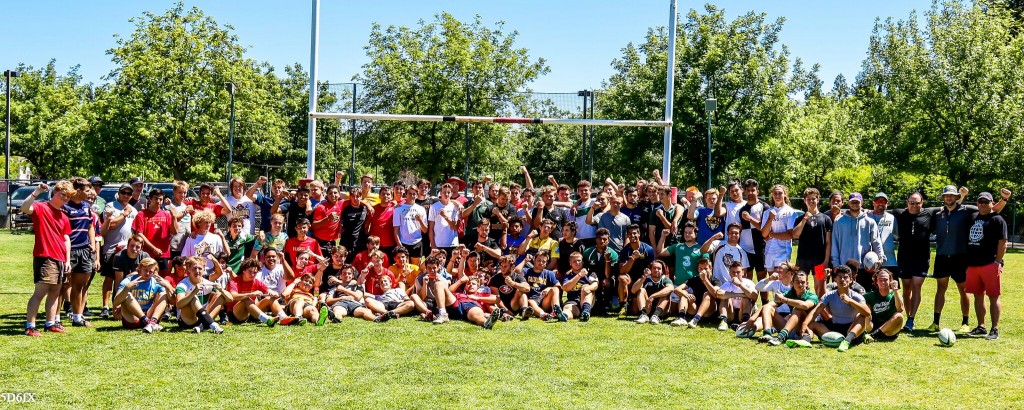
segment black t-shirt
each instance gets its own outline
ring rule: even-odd
[[[415,202],[416,204],[421,206],[428,210],[434,201],[428,197],[425,199],[416,199]]]
[[[892,210],[897,226],[898,252],[897,256],[898,264],[902,267],[909,267],[923,263],[926,267],[930,260],[930,242],[931,224],[934,213],[940,208],[927,208],[916,214],[912,214],[905,209],[896,209]]]
[[[495,258],[489,254],[483,251],[477,251],[480,256],[480,262],[479,266],[483,267],[487,267],[492,266],[497,263],[497,258]],[[489,237],[482,241],[478,241],[479,244],[488,248],[501,250],[499,243],[495,240]]]
[[[358,244],[365,234],[366,222],[368,215],[368,211],[366,206],[353,206],[347,203],[343,208],[341,214],[341,221],[343,229],[341,236],[341,243]],[[359,250],[350,249],[349,252],[358,252]]]
[[[797,261],[810,266],[800,266],[806,269],[825,263],[826,241],[831,235],[833,221],[827,214],[819,212],[804,223],[803,229],[799,238],[799,243],[797,255]]]
[[[490,210],[488,214],[492,229],[489,232],[489,237],[496,240],[500,240],[505,228],[501,223],[501,220]],[[514,205],[508,203],[503,207],[495,204],[492,209],[496,209],[504,217],[506,221],[512,217],[517,215],[517,211]]]
[[[328,278],[333,277],[338,277],[340,280],[340,276],[342,269],[338,268],[334,268],[333,263],[328,263],[328,264],[323,273],[321,280],[321,285],[319,291],[321,293],[325,293],[329,291],[334,285],[329,284]],[[397,282],[396,285],[397,288]]]
[[[136,258],[130,258],[127,254],[127,250],[123,250],[114,257],[113,271],[121,271],[125,277],[136,271],[139,264],[143,259],[151,257],[144,251],[140,251]],[[117,286],[118,284],[113,285]]]
[[[497,294],[505,306],[507,308],[511,309],[511,304],[516,292],[516,288],[505,283],[505,276],[500,274],[495,274],[489,281],[488,286],[497,289]],[[524,276],[520,274],[512,274],[512,281],[521,284],[525,284],[526,280]]]
[[[995,261],[999,241],[1008,239],[1008,231],[1006,222],[1001,216],[993,212],[983,216],[980,212],[974,212],[971,217],[971,222],[967,238],[967,257],[966,262],[968,266],[983,266],[991,264]]]
[[[751,232],[751,236],[755,252],[753,253],[763,256],[766,242],[763,237],[759,225],[753,225],[748,221],[740,218],[740,222],[742,230]],[[754,204],[745,203],[739,210],[739,216],[746,212],[753,215],[752,208],[757,205],[763,212],[769,208],[767,204],[761,201],[759,201]]]
[[[578,252],[582,254],[585,248],[581,240],[577,239],[570,243],[566,242],[563,237],[558,243],[558,247],[559,257],[557,261],[557,269],[559,274],[562,275],[571,270],[570,263],[569,264],[570,257],[574,252]]]
[[[555,239],[561,239],[561,232],[562,228],[569,219],[568,213],[559,207],[555,206],[550,210],[544,209],[540,209],[541,215],[541,220],[545,219],[549,219],[555,222],[555,228],[550,236]],[[538,229],[541,227],[533,227],[533,229]]]
[[[286,226],[288,237],[293,237],[297,236],[295,229],[297,221],[300,217],[304,217],[308,219],[312,222],[312,215],[306,215],[306,207],[300,207],[297,201],[293,199],[282,203],[279,207],[279,212],[285,213],[286,217]]]
[[[633,221],[641,227],[641,240],[644,242],[648,242],[648,228],[650,219],[656,210],[661,207],[661,203],[653,203],[648,200],[640,200],[637,206],[641,211],[641,219],[639,222]],[[660,231],[656,234],[660,235]],[[632,215],[630,215],[632,221]]]

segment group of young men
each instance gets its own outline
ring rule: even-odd
[[[262,177],[249,187],[241,178],[231,179],[227,197],[215,185],[200,184],[197,198],[189,198],[189,184],[176,180],[171,198],[158,188],[144,194],[141,178],[120,187],[115,202],[97,203],[96,193],[103,182],[97,177],[56,182],[48,203],[34,203],[35,197],[50,188],[43,183],[21,208],[35,222],[34,274],[36,288],[28,304],[25,334],[37,337],[36,314],[45,296],[46,331],[61,333],[60,299],[73,326],[88,327],[86,299],[95,272],[104,277],[100,317],[120,320],[125,328],[156,332],[172,317],[183,330],[221,332],[225,323],[259,322],[267,326],[335,322],[349,316],[379,322],[412,315],[439,325],[458,318],[486,328],[515,318],[588,321],[593,314],[636,315],[638,323],[658,324],[673,316],[672,326],[696,327],[705,318],[718,319],[718,328],[774,345],[807,346],[813,337],[838,341],[841,352],[858,342],[893,338],[913,328],[931,258],[930,235],[936,235],[936,260],[932,274],[938,285],[931,331],[938,331],[949,278],[953,278],[961,297],[962,333],[998,339],[1000,279],[1008,225],[999,214],[1012,193],[1001,189],[998,202],[986,191],[977,196],[977,207],[961,205],[969,191],[948,186],[941,192],[943,207],[924,208],[922,193],[908,195],[906,208],[888,210],[888,195],[878,192],[868,208],[860,193],[831,193],[826,209],[820,209],[821,193],[813,187],[803,190],[803,211],[792,207],[785,185],[773,185],[762,202],[758,181],[733,181],[720,189],[675,191],[654,172],[654,179],[627,186],[608,180],[599,189],[584,179],[573,189],[548,176],[549,185],[535,188],[526,167],[521,168],[526,185],[497,183],[487,177],[469,184],[472,196],[459,195],[468,185],[457,178],[448,178],[431,198],[431,181],[399,182],[373,192],[373,177],[365,174],[358,185],[341,192],[339,172],[333,184],[304,179],[291,191],[284,181]],[[969,328],[969,295],[973,295],[978,326]],[[227,218],[227,229],[218,229],[216,218]],[[991,330],[986,330],[987,311],[991,311]]]

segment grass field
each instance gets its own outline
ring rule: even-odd
[[[439,327],[406,318],[379,325],[349,318],[339,325],[267,328],[255,325],[229,326],[223,335],[165,332],[151,335],[119,330],[113,321],[94,320],[95,329],[68,328],[70,333],[33,338],[22,336],[25,305],[31,288],[31,235],[14,236],[0,233],[0,386],[0,392],[33,392],[39,408],[335,408],[833,408],[1021,408],[1024,398],[1018,383],[1024,378],[1021,330],[1024,253],[1008,254],[1004,283],[1004,314],[999,341],[963,338],[952,348],[937,347],[935,336],[921,331],[893,342],[858,346],[843,354],[828,348],[798,349],[761,345],[709,327],[687,330],[667,326],[639,325],[626,320],[597,317],[587,323],[546,323],[536,320],[500,323],[490,332],[460,321]],[[954,329],[960,324],[954,290],[950,290],[943,324]],[[921,312],[931,312],[934,283],[928,280]],[[98,308],[100,281],[95,281],[90,304]],[[918,320],[921,328],[930,322],[928,313]]]

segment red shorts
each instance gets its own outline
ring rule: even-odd
[[[825,272],[825,264],[820,264],[815,266],[814,266],[812,270],[815,281],[826,281]]]
[[[124,329],[129,330],[142,329],[147,325],[146,321],[140,319],[136,322],[130,322],[126,320],[126,319],[122,317],[122,325]]]
[[[997,296],[1001,294],[1001,286],[1000,281],[1002,270],[1002,266],[992,262],[991,264],[983,266],[971,266],[967,267],[965,288],[966,293],[977,295],[986,294],[990,296]]]

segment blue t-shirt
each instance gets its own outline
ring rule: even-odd
[[[139,284],[138,286],[130,290],[131,294],[138,303],[143,311],[147,311],[151,306],[153,302],[159,294],[166,291],[157,281],[155,275],[147,281]],[[130,283],[140,276],[136,274],[127,277],[121,282],[118,288],[119,293]]]
[[[68,202],[61,208],[68,217],[72,230],[70,237],[71,246],[73,249],[78,248],[85,247],[90,245],[88,234],[90,226],[93,222],[92,217],[93,213],[92,209],[87,203],[83,202],[76,204]]]
[[[624,205],[620,208],[620,212],[628,217],[629,217],[631,224],[637,224],[642,228],[646,225],[645,214],[644,210],[639,204],[634,208],[630,209],[630,208]],[[643,237],[646,231],[642,229],[641,235]]]
[[[595,272],[588,272],[588,274],[581,277],[571,289],[566,292],[566,300],[580,302],[581,298],[582,287],[585,285],[590,285],[598,282],[599,280]],[[563,284],[570,282],[576,274],[569,272],[564,276]]]
[[[831,291],[822,298],[821,303],[829,308],[832,317],[831,321],[836,324],[848,324],[853,322],[858,313],[852,306],[845,303],[840,300],[840,294],[836,291]],[[861,303],[865,303],[864,297],[853,290],[849,290],[848,295],[855,301]]]
[[[524,276],[531,288],[527,296],[530,299],[534,299],[540,297],[542,290],[549,287],[558,285],[558,281],[553,271],[544,269],[539,273],[532,269],[528,269],[524,271]]]
[[[696,210],[697,240],[697,244],[702,244],[719,232],[725,234],[725,220],[721,217],[715,216],[712,208],[703,207]]]
[[[258,194],[254,203],[259,206],[261,219],[260,224],[260,230],[270,232],[270,222],[272,214],[271,212],[274,202],[273,197],[261,194]]]
[[[655,259],[654,249],[646,243],[640,242],[639,244],[639,248],[634,250],[632,246],[628,244],[624,245],[618,256],[620,265],[624,265],[629,262],[631,255],[635,252],[639,252],[642,256],[634,262],[629,272],[631,277],[637,277],[642,276],[644,269],[648,267]]]

